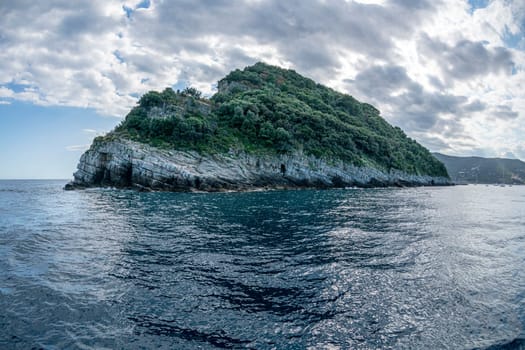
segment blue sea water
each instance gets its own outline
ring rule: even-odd
[[[150,193],[105,189],[63,192],[64,181],[0,181],[0,349],[66,349],[109,348],[211,349],[220,348],[293,349],[525,349],[525,187],[466,186],[425,188],[278,191],[243,193]]]

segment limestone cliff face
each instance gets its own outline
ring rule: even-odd
[[[332,163],[313,157],[299,154],[275,156],[260,156],[243,153],[234,153],[204,156],[192,151],[163,150],[125,139],[95,141],[90,149],[82,155],[73,181],[66,185],[66,189],[106,186],[147,190],[182,191],[212,191],[245,190],[264,188],[322,188],[356,186],[361,187],[444,185],[451,185],[450,180],[443,177],[419,176],[396,171],[386,173],[373,168],[357,167],[340,162]]]

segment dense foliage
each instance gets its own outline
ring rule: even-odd
[[[203,99],[198,91],[193,88],[175,92],[169,88],[161,92],[150,92],[144,95],[115,132],[130,138],[162,147],[192,149],[204,152],[224,152],[233,149],[249,152],[274,153],[302,152],[329,160],[340,160],[357,165],[366,165],[386,170],[397,169],[411,173],[447,176],[444,166],[431,155],[425,148],[406,136],[400,128],[391,126],[379,115],[379,111],[369,104],[361,103],[352,97],[330,89],[298,74],[294,71],[258,63],[243,70],[235,70],[219,82],[219,91],[209,100]]]

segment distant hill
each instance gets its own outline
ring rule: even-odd
[[[525,162],[516,159],[494,158],[472,157],[462,157],[450,156],[438,153],[433,153],[434,156],[444,164],[452,180],[458,183],[471,183],[494,184],[500,183],[505,184],[525,184]]]

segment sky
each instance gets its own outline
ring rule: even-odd
[[[385,119],[431,150],[453,155],[471,155],[525,159],[525,1],[521,0],[215,0],[142,0],[138,1],[86,0],[76,1],[60,0],[34,1],[0,1],[0,178],[71,178],[82,152],[87,149],[93,138],[114,128],[146,91],[193,86],[210,96],[214,93],[217,81],[233,70],[261,61],[287,68],[377,107]]]

